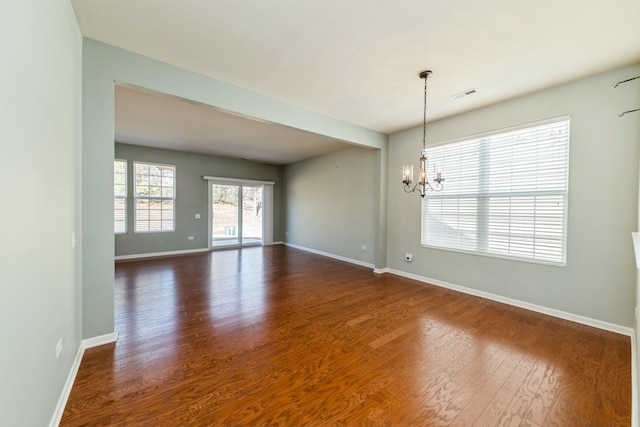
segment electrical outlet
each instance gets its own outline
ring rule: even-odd
[[[58,359],[63,349],[62,338],[60,338],[56,346],[56,359]]]
[[[188,236],[188,240],[194,240],[194,236]]]
[[[411,262],[412,260],[412,254],[410,253],[406,253],[405,256],[405,261],[407,262]]]
[[[195,214],[195,219],[200,219],[201,217],[201,215],[199,214]]]

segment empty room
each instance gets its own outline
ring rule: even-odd
[[[5,153],[0,314],[4,350],[0,356],[0,424],[10,426],[159,425],[406,426],[638,426],[637,368],[640,169],[640,3],[636,1],[448,2],[405,0],[394,2],[300,2],[29,0],[7,4],[0,15],[4,30],[0,128]]]

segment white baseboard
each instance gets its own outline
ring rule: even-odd
[[[637,346],[635,334],[631,334],[631,372],[632,390],[631,397],[632,401],[631,410],[631,423],[632,427],[638,427],[638,386],[637,382],[638,378],[637,371]]]
[[[121,260],[125,260],[145,258],[149,258],[167,256],[190,254],[204,252],[209,252],[209,248],[200,248],[198,249],[180,250],[176,251],[156,252],[152,253],[136,254],[115,256],[115,261]]]
[[[562,311],[506,297],[438,280],[425,277],[414,274],[392,269],[384,269],[389,273],[445,288],[499,302],[544,314],[570,321],[632,337],[635,331],[631,328],[622,326]]]
[[[85,350],[86,349],[112,343],[117,341],[118,334],[116,331],[111,333],[82,340],[82,345]]]
[[[69,397],[82,360],[85,350],[89,348],[111,343],[117,341],[117,332],[107,334],[83,340],[80,344],[66,381],[60,396],[53,415],[49,424],[49,427],[55,427],[59,426],[61,420]]]
[[[283,244],[286,246],[320,255],[354,264],[374,269],[374,264],[352,259],[337,255],[305,247],[285,242]]]
[[[76,377],[84,354],[84,348],[81,342],[75,357],[75,358],[60,396],[53,415],[49,423],[49,427],[55,427],[59,426],[61,420]]]

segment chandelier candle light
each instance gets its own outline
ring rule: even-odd
[[[418,181],[411,187],[413,180],[413,165],[404,166],[402,172],[402,181],[404,185],[404,191],[408,193],[417,191],[423,198],[427,191],[441,191],[443,188],[443,183],[444,179],[440,170],[434,167],[434,181],[436,185],[432,186],[428,179],[427,174],[426,137],[426,116],[427,94],[427,81],[433,72],[429,70],[420,72],[419,77],[424,80],[424,99],[423,122],[423,137],[421,154],[419,159],[420,165],[420,169]]]

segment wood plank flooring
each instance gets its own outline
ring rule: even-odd
[[[631,363],[630,338],[388,274],[378,275],[365,268],[283,246],[214,252],[180,257],[121,263],[116,266],[115,281],[117,342],[86,351],[62,419],[62,426],[104,425],[149,426],[264,426],[344,426],[367,425],[417,426],[625,426],[631,425]]]

